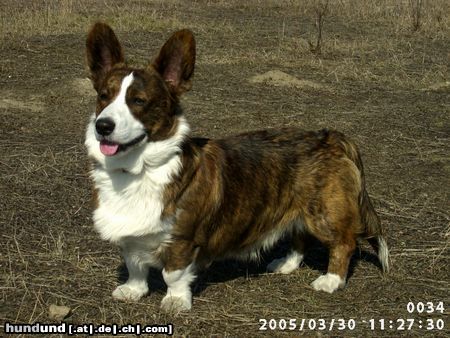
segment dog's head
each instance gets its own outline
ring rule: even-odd
[[[92,81],[97,94],[97,101],[96,112],[90,124],[90,146],[96,139],[98,148],[104,157],[118,157],[129,152],[133,149],[143,147],[150,142],[156,142],[166,140],[176,134],[178,128],[180,111],[178,99],[181,94],[191,88],[191,78],[193,74],[195,61],[195,42],[192,32],[188,30],[181,30],[174,33],[162,47],[157,57],[147,67],[140,69],[130,67],[126,64],[122,48],[113,30],[107,25],[103,23],[96,23],[89,32],[86,43],[87,51],[87,61]]]

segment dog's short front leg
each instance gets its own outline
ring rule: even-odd
[[[126,301],[137,301],[148,292],[147,276],[148,274],[148,266],[137,259],[137,257],[124,253],[124,256],[129,275],[129,277],[126,283],[119,286],[113,291],[112,296],[116,299]]]
[[[192,294],[190,285],[195,278],[195,273],[193,263],[192,263],[185,268],[176,270],[167,270],[165,267],[162,272],[164,280],[168,287],[166,296],[162,299],[161,307],[163,311],[175,313],[182,311],[190,310],[192,305]]]

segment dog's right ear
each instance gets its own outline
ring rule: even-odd
[[[105,23],[97,22],[91,29],[88,35],[86,42],[87,63],[91,73],[90,77],[96,90],[98,89],[100,80],[104,77],[115,64],[124,62],[124,57],[122,48],[113,30]]]
[[[153,62],[152,66],[163,78],[171,91],[177,95],[177,96],[191,89],[191,80],[194,70],[196,51],[195,40],[192,32],[187,29],[183,29],[172,34],[172,35],[162,47],[159,54]]]

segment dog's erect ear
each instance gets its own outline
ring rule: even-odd
[[[95,89],[97,89],[98,83],[101,78],[117,63],[124,62],[124,55],[120,44],[113,30],[106,24],[99,22],[97,22],[89,32],[86,43],[87,62],[91,73],[91,79],[93,82]]]
[[[195,47],[195,40],[193,34],[190,30],[184,29],[174,33],[168,40],[161,49],[159,54],[154,61],[152,65],[161,75],[168,85],[170,89],[175,95],[179,95],[192,88],[191,80],[194,70],[196,52]]]

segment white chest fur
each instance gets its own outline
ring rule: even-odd
[[[173,172],[175,168],[179,166],[179,157],[175,156],[163,166],[144,171],[137,175],[119,170],[107,171],[102,168],[93,169],[92,175],[98,194],[98,207],[94,212],[93,218],[95,227],[103,239],[116,242],[125,237],[136,236],[142,236],[159,233],[169,233],[173,219],[161,219],[161,215],[164,208],[164,191],[172,176],[167,172]]]
[[[161,219],[161,215],[164,208],[164,191],[175,175],[181,171],[180,146],[190,129],[183,116],[178,118],[178,130],[171,138],[155,142],[146,142],[144,146],[133,149],[125,154],[121,154],[113,157],[106,157],[99,151],[99,143],[95,135],[95,115],[93,115],[88,125],[85,142],[89,157],[93,159],[96,164],[91,176],[97,189],[98,207],[94,212],[93,218],[95,227],[103,239],[114,242],[118,242],[125,237],[139,237],[154,234],[169,233],[174,219]]]

